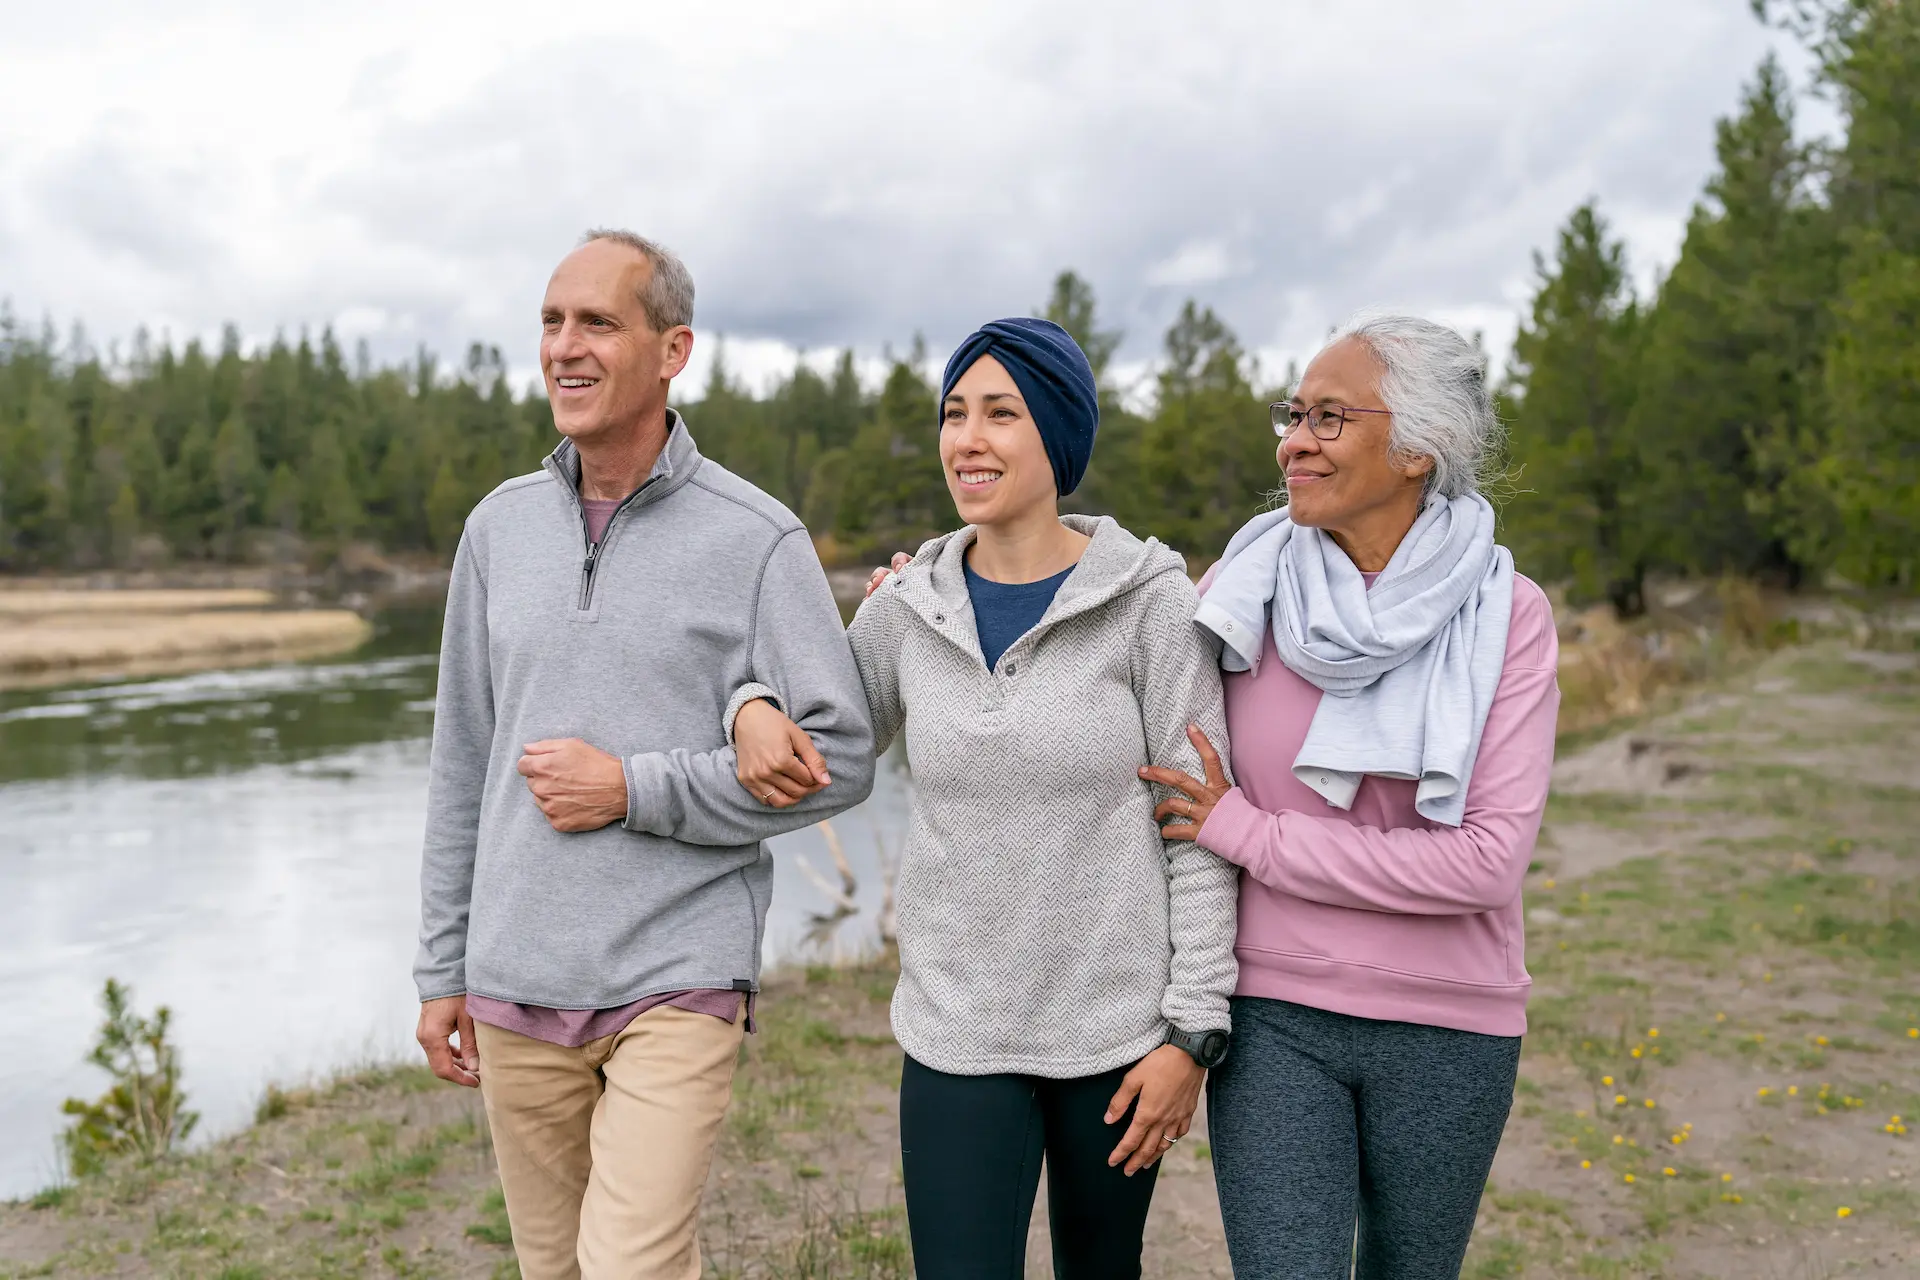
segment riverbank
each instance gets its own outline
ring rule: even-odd
[[[355,610],[343,608],[284,608],[275,593],[261,588],[171,588],[84,590],[17,581],[0,590],[0,690],[115,675],[144,676],[256,662],[328,656],[353,650],[370,638],[373,629]]]
[[[1920,1111],[1920,783],[1920,652],[1836,639],[1759,654],[1686,693],[1672,709],[1563,752],[1537,858],[1527,878],[1528,963],[1536,981],[1520,1084],[1464,1276],[1577,1278],[1807,1276],[1911,1277],[1920,1265],[1920,1139],[1903,1133]],[[257,1126],[158,1170],[129,1170],[0,1209],[0,1275],[495,1277],[513,1274],[476,1099],[410,1069],[374,1071],[270,1104]],[[885,961],[770,978],[712,1178],[703,1229],[714,1275],[730,1277],[899,1277],[907,1274],[892,1091],[900,1061],[885,1020],[893,973]],[[1149,1223],[1149,1276],[1228,1277],[1203,1132],[1169,1164]],[[1046,1275],[1044,1213],[1036,1215],[1029,1275]]]

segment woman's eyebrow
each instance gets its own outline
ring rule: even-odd
[[[983,401],[1006,400],[1020,401],[1020,396],[1016,393],[987,393],[982,397]]]

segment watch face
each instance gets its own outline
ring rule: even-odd
[[[1201,1039],[1198,1060],[1200,1065],[1209,1068],[1219,1065],[1226,1058],[1230,1042],[1230,1037],[1227,1032],[1215,1030],[1206,1033]]]

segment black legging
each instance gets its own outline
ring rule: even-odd
[[[1021,1075],[960,1076],[939,1072],[906,1057],[900,1090],[900,1125],[905,1197],[918,1280],[1023,1280],[1027,1235],[1044,1152],[1055,1275],[1060,1280],[1138,1280],[1144,1228],[1159,1165],[1154,1164],[1129,1177],[1106,1161],[1131,1122],[1131,1111],[1111,1126],[1104,1122],[1105,1110],[1128,1068],[1077,1079],[1051,1079]]]

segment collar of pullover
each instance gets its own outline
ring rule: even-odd
[[[1036,631],[1095,608],[1166,572],[1185,573],[1184,559],[1156,539],[1140,540],[1109,517],[1065,515],[1062,522],[1091,539],[1075,569],[1060,587]],[[977,527],[969,525],[923,544],[912,563],[893,578],[901,599],[929,626],[961,643],[973,633],[970,596],[965,580],[964,563],[967,550],[977,539]]]
[[[667,443],[643,487],[644,493],[631,499],[635,503],[657,501],[679,487],[692,477],[701,457],[684,420],[675,410],[669,408],[666,413],[669,432]],[[563,438],[543,463],[543,468],[558,480],[577,504],[579,500],[581,463],[578,452],[571,441]]]

